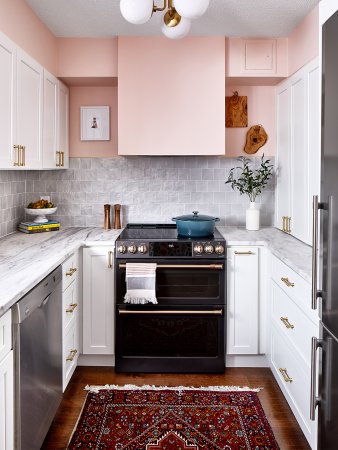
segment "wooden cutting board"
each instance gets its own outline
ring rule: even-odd
[[[248,127],[247,101],[247,96],[239,96],[237,91],[235,91],[233,96],[226,97],[226,127],[232,128],[233,127]]]
[[[268,138],[268,136],[262,125],[254,125],[248,130],[245,147],[244,146],[244,151],[249,154],[255,154],[266,142]]]

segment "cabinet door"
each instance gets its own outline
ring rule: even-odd
[[[102,246],[98,247],[83,248],[83,354],[114,354],[114,271],[113,267],[114,247],[109,247]]]
[[[290,91],[287,83],[282,83],[277,90],[277,151],[276,168],[277,172],[276,189],[276,218],[275,223],[278,228],[283,229],[283,217],[290,217],[290,122],[289,118],[290,114]]]
[[[43,83],[43,70],[41,66],[22,50],[18,49],[17,66],[17,138],[18,144],[25,147],[23,158],[24,167],[30,169],[37,169],[42,167],[41,136],[42,138],[42,105]]]
[[[259,337],[258,328],[259,306],[258,299],[259,267],[259,249],[256,247],[232,247],[228,249],[227,257],[228,259],[228,299],[227,342],[227,354],[259,354]]]
[[[57,149],[60,153],[61,159],[61,168],[69,168],[69,90],[63,83],[59,82],[59,100],[58,133],[58,138]]]
[[[14,166],[14,162],[17,162],[18,153],[12,146],[16,144],[14,135],[15,133],[14,125],[15,121],[15,100],[16,56],[16,48],[14,44],[2,34],[0,34],[0,100],[0,121],[1,125],[0,142],[0,169],[9,168]]]
[[[10,351],[5,358],[0,361],[0,448],[3,450],[14,450],[14,386],[13,379],[14,375],[13,366],[13,351]]]
[[[301,70],[290,79],[290,105],[291,109],[290,113],[291,129],[291,225],[291,231],[293,235],[304,241],[307,225],[307,212],[308,169],[309,165],[308,158],[307,133],[307,126],[308,122],[307,115],[308,108],[307,91],[307,85],[305,71]]]
[[[42,142],[43,164],[43,168],[56,168],[60,166],[60,155],[56,153],[57,149],[57,135],[58,129],[57,125],[58,117],[58,80],[51,74],[44,70],[43,108],[43,137]]]

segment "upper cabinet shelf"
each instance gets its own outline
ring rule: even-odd
[[[267,39],[230,38],[226,40],[226,64],[225,73],[228,84],[272,85],[279,83],[284,78],[288,76],[288,57],[287,59],[288,43],[287,38]]]

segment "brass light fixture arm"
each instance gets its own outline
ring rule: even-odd
[[[154,4],[153,7],[153,12],[155,12],[164,11],[167,7],[167,0],[163,0],[163,7],[159,7]],[[172,0],[168,0],[169,5],[169,7],[172,2]]]

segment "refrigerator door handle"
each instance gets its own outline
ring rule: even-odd
[[[318,202],[318,195],[313,195],[313,225],[312,248],[312,290],[311,299],[312,297],[311,306],[313,310],[317,310],[317,298],[322,296],[322,292],[317,289],[318,264],[318,257],[317,253],[318,249],[318,215],[319,209],[323,209],[323,204]]]
[[[317,386],[316,380],[317,378],[317,349],[322,347],[322,340],[312,336],[311,355],[311,374],[310,397],[310,420],[314,422],[316,416],[315,411],[320,402],[320,397],[316,396]]]

